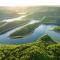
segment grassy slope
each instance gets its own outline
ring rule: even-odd
[[[60,58],[59,59],[60,55],[59,57],[60,52],[59,54],[60,48],[60,44],[58,44],[53,41],[52,40],[48,35],[44,35],[43,37],[39,38],[36,42],[28,44],[23,44],[19,46],[20,45],[12,46],[14,45],[8,46],[4,46],[6,47],[1,46],[0,49],[1,47],[0,52],[0,60],[5,60],[3,59],[12,60],[59,60]],[[12,48],[11,49],[11,47],[12,47]],[[56,51],[56,52],[55,53],[55,51]]]
[[[20,20],[22,21],[16,21],[10,22],[5,25],[1,27],[0,28],[0,34],[2,34],[15,28],[26,24],[30,21],[24,21]],[[1,24],[1,23],[0,22],[0,24]]]

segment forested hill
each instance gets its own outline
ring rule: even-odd
[[[60,44],[55,43],[57,42],[52,41],[52,39],[47,35],[42,36],[44,37],[39,38],[36,42],[28,44],[16,45],[4,45],[6,46],[2,45],[1,44],[0,51],[0,60],[60,60]]]

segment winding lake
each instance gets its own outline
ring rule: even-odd
[[[22,38],[17,39],[13,39],[9,38],[9,35],[13,33],[15,31],[23,27],[24,26],[20,27],[19,27],[7,32],[7,33],[0,35],[0,43],[3,44],[19,44],[26,43],[30,43],[34,41],[45,34],[46,32],[54,41],[59,42],[60,42],[60,34],[53,31],[49,31],[49,29],[53,26],[51,25],[45,25],[41,24],[41,25],[37,27],[34,31],[34,32],[29,35]]]
[[[24,27],[25,26],[29,25],[30,24],[38,23],[40,21],[36,20],[31,20],[28,24],[18,27],[7,32],[1,35],[0,36],[0,44],[17,44],[30,43],[36,41],[37,39],[45,34],[47,34],[56,42],[60,42],[60,34],[50,30],[49,29],[53,26],[55,25],[49,25],[41,24],[33,31],[34,32],[30,34],[27,36],[22,37],[24,38],[13,39],[9,37],[10,35],[11,34],[20,29]],[[44,16],[43,20],[45,18]]]

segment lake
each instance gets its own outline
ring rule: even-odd
[[[29,22],[29,23],[23,26],[19,27],[16,28],[5,33],[1,35],[0,36],[0,44],[19,44],[30,43],[36,41],[37,39],[45,34],[47,34],[56,42],[60,42],[60,34],[50,30],[49,29],[55,25],[49,25],[41,24],[35,29],[33,33],[32,33],[27,36],[22,37],[24,38],[13,39],[8,36],[17,30],[29,24],[31,24],[31,22]],[[35,22],[34,20],[32,24]],[[37,22],[38,22],[38,21],[37,20]]]

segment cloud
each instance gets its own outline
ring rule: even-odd
[[[17,6],[15,5],[20,6],[31,6],[34,5],[32,6],[39,5],[60,5],[60,0],[0,0],[0,6]]]

